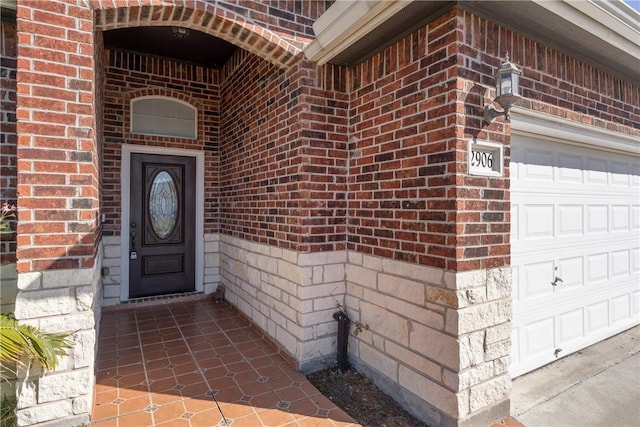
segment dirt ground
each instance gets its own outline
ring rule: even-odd
[[[352,369],[343,373],[335,368],[331,368],[308,375],[309,381],[323,394],[340,407],[364,427],[426,427],[426,425],[413,417],[388,396],[376,388],[374,384],[365,377]]]

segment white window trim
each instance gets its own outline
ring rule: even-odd
[[[129,129],[130,133],[140,135],[146,135],[177,138],[196,140],[198,139],[198,108],[189,103],[173,97],[157,95],[149,95],[132,98],[130,101],[129,116]],[[176,135],[158,134],[155,133],[139,132],[133,130],[134,122],[133,104],[137,101],[144,100],[147,99],[163,99],[182,104],[193,110],[194,116],[194,122],[193,137],[188,137]]]
[[[135,153],[192,157],[196,158],[196,168],[195,233],[195,292],[204,292],[204,167],[205,153],[201,151],[182,149],[124,144],[122,145],[121,172],[121,264],[120,289],[120,300],[125,301],[129,300],[129,254],[130,182],[131,154]]]

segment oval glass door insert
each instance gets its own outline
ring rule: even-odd
[[[176,224],[178,209],[178,196],[175,183],[171,175],[164,170],[156,175],[152,182],[149,200],[149,210],[152,227],[155,233],[162,239],[169,237]]]

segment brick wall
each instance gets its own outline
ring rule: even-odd
[[[18,105],[17,109],[18,157],[18,171],[19,217],[17,250],[18,270],[22,272],[44,270],[52,268],[83,268],[93,266],[98,243],[99,183],[97,146],[94,115],[94,52],[93,17],[90,10],[77,6],[75,1],[20,2],[17,9],[18,43],[17,82]]]
[[[0,28],[0,204],[5,202],[14,203],[17,197],[16,191],[17,183],[17,162],[16,151],[17,147],[16,122],[16,50],[17,44],[15,19],[8,19],[8,11],[2,10],[3,18]],[[16,235],[6,234],[0,237],[0,264],[15,262],[16,240]]]
[[[221,207],[221,232],[234,236],[283,248],[304,251],[333,250],[343,247],[345,227],[344,199],[346,164],[346,96],[333,91],[334,87],[327,87],[326,80],[307,64],[302,63],[296,68],[285,72],[246,51],[239,50],[224,67],[221,88],[221,165],[220,169]]]
[[[521,85],[524,99],[520,104],[532,109],[621,132],[638,134],[640,126],[640,98],[638,86],[606,73],[550,48],[456,8],[354,68],[352,74],[350,121],[349,217],[348,248],[359,252],[458,271],[504,266],[510,264],[509,161],[509,125],[499,118],[488,126],[483,120],[483,106],[495,97],[493,74],[509,51],[512,61],[524,69]],[[473,177],[467,174],[467,143],[472,138],[506,144],[504,178]]]
[[[121,206],[120,187],[122,144],[133,144],[199,150],[205,152],[205,233],[218,232],[218,186],[217,182],[219,155],[219,72],[216,70],[170,60],[117,50],[106,50],[106,82],[104,92],[104,127],[103,204],[106,221],[104,228],[104,235],[120,235],[120,220]],[[130,101],[137,97],[150,95],[171,97],[189,103],[198,109],[198,126],[196,139],[136,134],[130,132]]]

